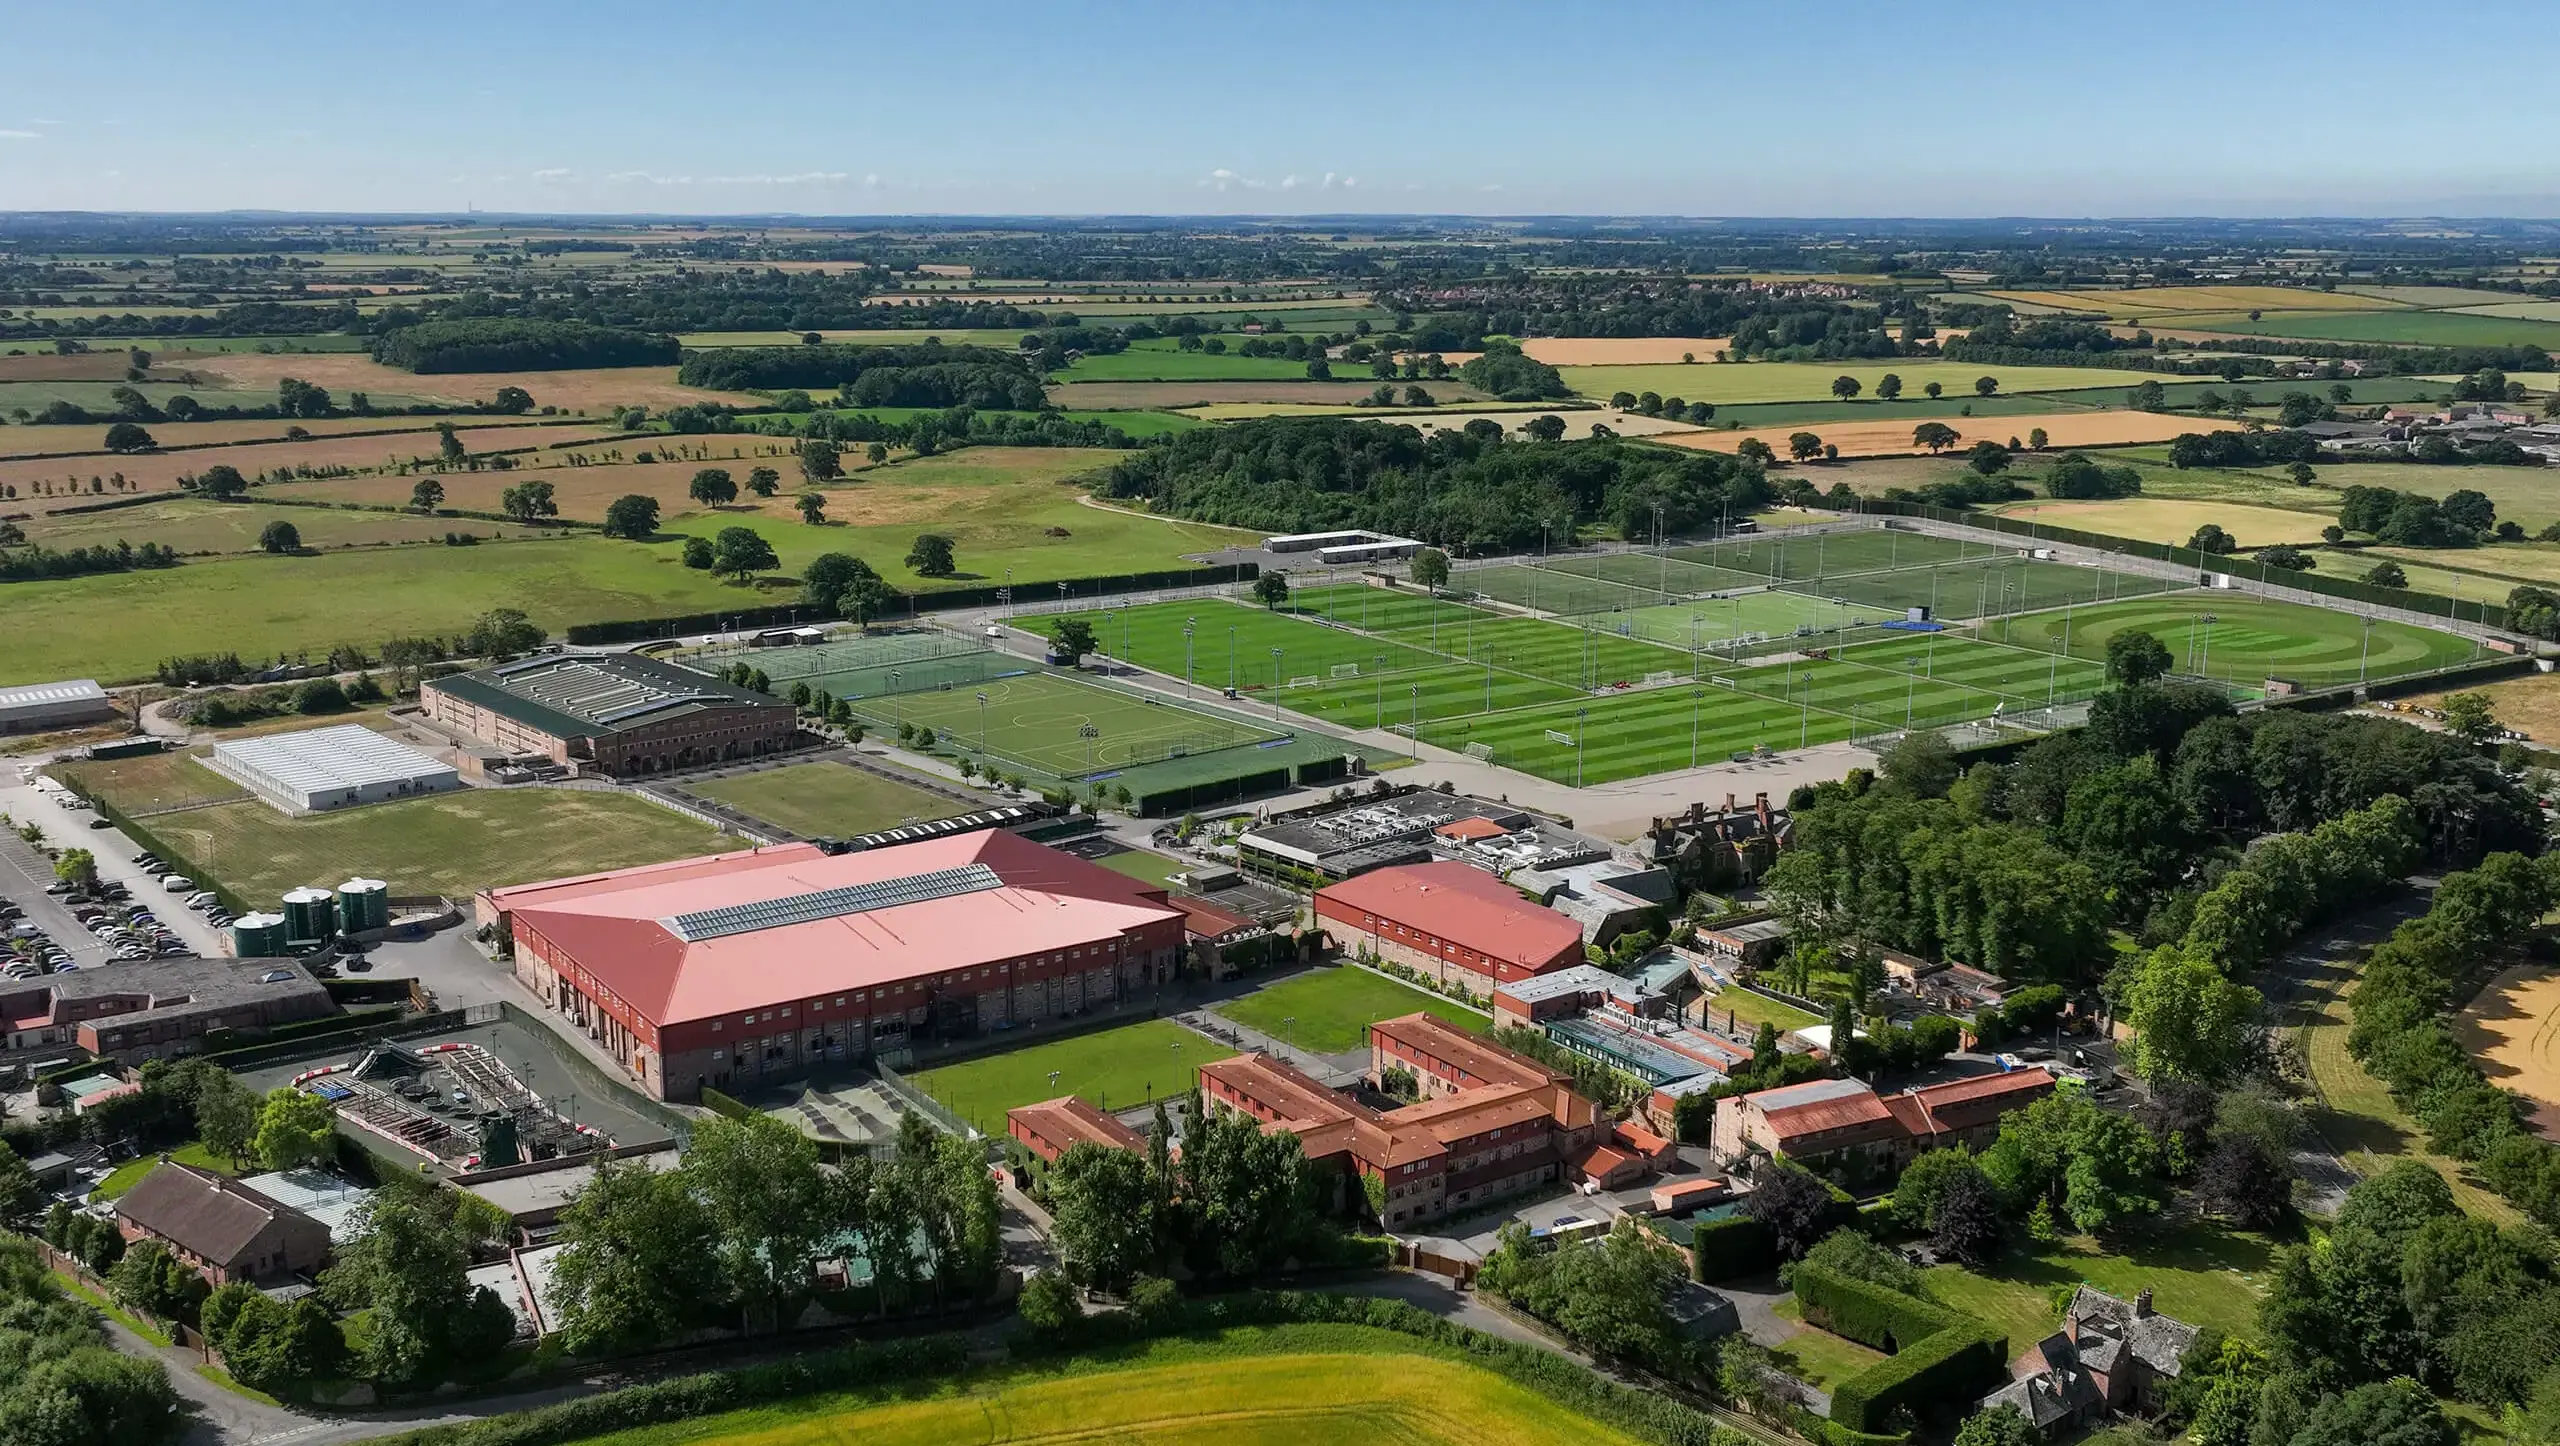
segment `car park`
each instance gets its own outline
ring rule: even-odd
[[[163,888],[172,893],[185,893],[193,890],[194,881],[186,876],[173,873],[161,876],[160,883]]]

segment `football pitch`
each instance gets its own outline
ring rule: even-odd
[[[1161,760],[1266,742],[1286,735],[1238,720],[1049,673],[1036,672],[977,684],[859,700],[852,705],[869,723],[892,730],[904,723],[931,729],[951,746],[975,751],[995,760],[1064,780]]]
[[[2149,632],[2170,650],[2174,672],[2253,688],[2274,678],[2311,688],[2434,670],[2474,658],[2478,645],[2457,635],[2386,620],[2367,620],[2352,614],[2306,605],[2200,592],[2190,592],[2058,613],[2045,613],[1990,624],[1985,637],[2050,652],[2065,646],[2073,657],[2102,659],[2109,639],[2126,630]]]
[[[1294,590],[1281,612],[1322,618],[1366,631],[1439,624],[1461,624],[1488,616],[1482,611],[1448,599],[1358,584],[1339,584]]]
[[[1437,633],[1439,649],[1446,653],[1556,684],[1587,690],[1641,681],[1654,674],[1688,675],[1692,662],[1686,652],[1619,636],[1594,626],[1580,627],[1546,620],[1508,617],[1491,619],[1463,629],[1440,628]],[[1388,635],[1424,645],[1425,629],[1408,629]]]
[[[1447,660],[1418,649],[1269,610],[1211,598],[1185,602],[1166,602],[1020,620],[1020,625],[1049,634],[1062,617],[1078,617],[1092,626],[1100,653],[1173,678],[1186,678],[1203,686],[1259,689],[1297,677],[1332,678],[1336,672],[1400,671],[1441,664]]]

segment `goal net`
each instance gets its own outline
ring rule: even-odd
[[[1564,731],[1550,729],[1545,731],[1545,737],[1549,741],[1564,747],[1575,747],[1575,740],[1572,734]]]
[[[1335,679],[1357,678],[1360,674],[1360,669],[1358,663],[1345,663],[1333,665],[1330,670],[1330,676]]]
[[[1491,763],[1494,759],[1494,750],[1491,745],[1481,742],[1466,744],[1464,751],[1467,756],[1480,762]]]

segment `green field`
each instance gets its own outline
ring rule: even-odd
[[[1915,672],[1921,679],[1998,693],[2014,708],[2020,704],[2042,705],[2052,700],[2072,700],[2088,696],[2104,683],[2104,664],[2083,657],[2024,650],[1958,636],[1928,634],[1857,645],[1835,654],[1836,660],[1898,674]]]
[[[1127,849],[1093,860],[1101,866],[1115,872],[1151,883],[1171,886],[1171,876],[1191,867],[1178,860],[1146,850]]]
[[[1664,595],[1649,586],[1640,588],[1527,563],[1511,563],[1453,573],[1452,589],[1551,614],[1577,614],[1646,607],[1664,602]]]
[[[1489,614],[1443,597],[1358,584],[1336,584],[1294,590],[1279,612],[1321,617],[1366,631],[1434,624],[1463,624],[1484,619]]]
[[[1491,1029],[1489,1016],[1446,999],[1356,967],[1341,964],[1301,974],[1212,1008],[1226,1018],[1313,1053],[1336,1054],[1366,1048],[1368,1024],[1421,1011],[1476,1033]]]
[[[1665,604],[1624,612],[1578,619],[1629,636],[1685,649],[1694,641],[1702,647],[1752,634],[1786,638],[1802,629],[1831,630],[1855,627],[1885,619],[1885,612],[1803,593],[1783,590],[1736,593],[1724,598]]]
[[[1420,650],[1362,636],[1257,607],[1207,597],[1196,601],[1151,603],[1072,614],[1092,624],[1101,654],[1174,678],[1186,678],[1186,626],[1190,627],[1188,676],[1202,686],[1259,689],[1296,677],[1329,678],[1336,667],[1393,671],[1439,664],[1445,660]],[[1056,617],[1018,619],[1019,626],[1047,633]]]
[[[2015,554],[2018,549],[1944,538],[1892,528],[1818,532],[1808,536],[1782,533],[1735,538],[1716,543],[1672,548],[1671,557],[1763,579],[1803,580],[1920,567]]]
[[[1561,367],[1564,382],[1579,395],[1604,400],[1618,391],[1645,392],[1719,404],[1830,400],[1833,381],[1844,374],[1860,381],[1863,395],[1872,396],[1877,381],[1888,372],[1902,378],[1905,396],[1921,397],[1926,384],[1933,381],[1961,399],[1974,396],[1977,378],[1994,376],[2002,393],[2133,386],[2154,376],[2150,373],[2113,369],[1956,363],[1912,358],[1886,362],[1782,363],[1669,364]]]
[[[984,1133],[1001,1136],[1005,1131],[1006,1110],[1072,1093],[1106,1110],[1125,1109],[1153,1098],[1182,1096],[1194,1087],[1198,1066],[1231,1056],[1235,1051],[1169,1021],[1149,1020],[925,1070],[910,1076],[910,1081]]]
[[[5,584],[15,618],[44,620],[17,630],[0,654],[0,684],[95,676],[110,683],[145,677],[167,656],[235,651],[254,659],[357,642],[370,650],[388,636],[456,635],[489,608],[518,607],[556,636],[572,624],[789,603],[798,591],[788,572],[824,552],[844,551],[868,561],[895,587],[922,590],[1011,579],[1023,585],[1186,565],[1184,556],[1234,539],[1223,529],[1082,506],[1057,480],[1089,467],[1095,454],[1060,450],[976,448],[867,472],[829,494],[837,516],[863,524],[811,527],[784,513],[732,512],[669,518],[667,540],[631,544],[586,534],[465,549],[428,546],[345,550],[300,557],[253,556],[189,562],[175,569]],[[786,571],[743,587],[682,566],[677,530],[756,529],[774,545]],[[961,571],[949,580],[920,579],[903,562],[916,534],[930,529],[954,537]],[[291,509],[296,525],[391,527],[396,517]],[[499,531],[499,523],[437,520],[434,530]]]
[[[1381,1446],[1636,1446],[1636,1439],[1467,1361],[1458,1348],[1432,1345],[1410,1336],[1357,1326],[1282,1326],[1195,1334],[1042,1365],[981,1368],[942,1382],[792,1399],[775,1404],[592,1438],[581,1446],[925,1446],[1066,1446],[1300,1446],[1315,1441],[1356,1441]]]
[[[1418,646],[1435,646],[1441,652],[1548,682],[1586,690],[1641,681],[1653,674],[1668,672],[1686,676],[1692,668],[1687,653],[1591,628],[1537,619],[1504,617],[1459,628],[1406,628],[1384,634]]]
[[[544,789],[474,789],[293,818],[261,802],[235,802],[144,819],[149,830],[252,905],[270,906],[285,890],[304,885],[332,886],[351,875],[384,879],[396,895],[442,894],[461,900],[480,889],[682,858],[738,846],[737,841],[681,815],[628,794]]]
[[[1277,357],[1243,357],[1231,349],[1222,354],[1177,351],[1170,342],[1140,342],[1119,353],[1085,355],[1052,376],[1058,382],[1182,381],[1227,380],[1307,380],[1307,362]],[[1360,369],[1346,365],[1336,380],[1361,380]]]
[[[2188,332],[2215,332],[2311,340],[2363,342],[2444,347],[2528,345],[2560,349],[2560,322],[2437,311],[2266,312],[2254,321],[2245,313],[2181,313],[2174,319],[2161,318],[2150,323],[2159,334],[2173,336]]]
[[[1727,1014],[1743,1032],[1755,1032],[1760,1023],[1771,1023],[1783,1034],[1825,1022],[1820,1017],[1789,1004],[1740,988],[1720,990],[1706,1001],[1705,1007],[1713,1014]]]
[[[1959,620],[2076,604],[2086,604],[2171,590],[2178,584],[2151,576],[2022,559],[2013,555],[1972,562],[1790,582],[1786,587],[1898,614],[1913,606],[1928,606],[1939,619]]]
[[[1649,689],[1617,696],[1423,724],[1422,741],[1455,751],[1480,742],[1494,749],[1494,763],[1569,784],[1576,780],[1577,748],[1546,737],[1548,729],[1582,740],[1580,782],[1592,784],[1689,767],[1693,758],[1700,764],[1724,762],[1731,753],[1763,745],[1779,751],[1848,738],[1852,726],[1847,718],[1730,690],[1682,685]]]
[[[1765,587],[1771,580],[1767,574],[1676,558],[1665,552],[1625,552],[1557,557],[1540,565],[1552,571],[1592,578],[1672,596],[1692,596],[1738,589]]]
[[[104,1178],[92,1193],[91,1199],[114,1201],[129,1191],[163,1161],[158,1153],[120,1164]],[[177,1148],[165,1152],[168,1160],[226,1176],[238,1174],[230,1162],[213,1156],[200,1141],[191,1141]]]
[[[2363,620],[2351,614],[2311,606],[2210,593],[2190,592],[2077,610],[2068,619],[2070,653],[2083,658],[2102,659],[2108,639],[2126,630],[2149,631],[2169,648],[2177,672],[2253,687],[2269,678],[2282,678],[2306,686],[2327,686],[2442,668],[2475,657],[2478,647],[2467,638],[2381,619],[2371,625],[2369,651]],[[1986,636],[2044,652],[2062,646],[2065,616],[2049,613],[1995,623]]]
[[[2127,1300],[2148,1287],[2160,1314],[2245,1337],[2254,1336],[2256,1308],[2273,1260],[2274,1244],[2266,1238],[2197,1222],[2138,1230],[2110,1248],[2088,1237],[2075,1237],[2051,1246],[2015,1250],[1978,1272],[1951,1265],[1929,1267],[1923,1276],[1931,1293],[1944,1304],[2006,1333],[2014,1354],[2052,1331],[2058,1318],[2052,1296],[2063,1287],[2085,1282]]]
[[[837,762],[814,762],[790,765],[686,786],[686,791],[808,837],[845,837],[969,811],[970,806],[943,794],[880,776],[865,769]]]
[[[1564,700],[1578,695],[1575,688],[1486,666],[1454,663],[1399,672],[1371,672],[1363,676],[1283,688],[1276,694],[1283,707],[1346,728],[1379,728]]]
[[[1040,672],[940,690],[888,694],[859,701],[855,709],[874,725],[890,729],[906,723],[935,730],[946,747],[1060,779],[1080,778],[1177,756],[1197,756],[1243,747],[1281,736],[1272,729],[1055,674]]]
[[[100,545],[157,543],[188,554],[253,553],[261,550],[261,534],[269,524],[280,521],[294,526],[305,550],[431,543],[441,546],[448,533],[469,532],[482,539],[558,538],[557,530],[482,520],[244,502],[218,502],[175,497],[105,512],[67,514],[39,513],[19,524],[30,540],[55,549]]]

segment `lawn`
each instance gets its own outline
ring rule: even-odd
[[[198,762],[205,749],[190,749],[117,759],[60,763],[49,771],[96,793],[129,812],[147,812],[250,797],[245,788]],[[320,726],[344,719],[296,718],[303,727]]]
[[[477,789],[291,818],[260,802],[228,803],[150,818],[146,825],[167,844],[253,905],[268,905],[286,889],[307,885],[331,886],[350,875],[385,879],[395,895],[443,894],[461,900],[480,889],[682,858],[739,846],[738,841],[655,804],[619,792],[532,789]]]
[[[1884,611],[1802,592],[1767,590],[1733,594],[1725,598],[1662,604],[1626,612],[1583,617],[1603,629],[1684,649],[1693,644],[1706,648],[1754,634],[1772,638],[1792,636],[1804,629],[1829,631],[1887,620]]]
[[[811,762],[718,779],[687,787],[687,791],[808,837],[856,835],[968,811],[969,806],[943,794],[884,777],[868,770],[837,762]]]
[[[1128,849],[1093,860],[1106,869],[1150,883],[1171,886],[1171,875],[1187,870],[1190,866],[1181,861],[1145,850]]]
[[[1487,1031],[1493,1023],[1486,1014],[1355,966],[1338,965],[1299,974],[1215,1007],[1216,1012],[1238,1023],[1315,1053],[1336,1054],[1364,1048],[1370,1023],[1421,1011],[1474,1032]]]
[[[1772,1350],[1778,1368],[1826,1393],[1886,1358],[1884,1353],[1816,1328],[1808,1327]]]
[[[1755,1031],[1762,1022],[1774,1025],[1782,1034],[1823,1023],[1823,1019],[1807,1011],[1744,989],[1726,989],[1712,996],[1707,1007],[1730,1015],[1734,1026]]]
[[[1357,584],[1339,584],[1304,588],[1293,591],[1279,612],[1320,617],[1366,631],[1434,624],[1464,624],[1489,617],[1488,613],[1451,600],[1421,593]]]
[[[1283,688],[1277,698],[1287,709],[1345,728],[1381,728],[1560,701],[1577,696],[1577,690],[1566,685],[1479,665],[1453,663],[1389,673],[1370,672],[1362,676]]]
[[[1465,1360],[1459,1352],[1398,1334],[1353,1326],[1284,1326],[1189,1336],[1046,1365],[983,1368],[915,1391],[900,1387],[815,1397],[594,1438],[586,1446],[830,1446],[858,1440],[866,1446],[943,1446],[951,1442],[1036,1443],[1106,1441],[1123,1446],[1294,1446],[1313,1441],[1354,1440],[1408,1446],[1635,1446],[1635,1439]]]
[[[1445,660],[1424,650],[1375,639],[1253,606],[1207,598],[1194,601],[1153,603],[1072,614],[1092,624],[1100,653],[1175,678],[1189,678],[1202,685],[1259,689],[1293,677],[1330,678],[1336,669],[1356,669],[1361,674],[1438,665]],[[1020,618],[1018,625],[1048,633],[1057,617]]]
[[[1689,402],[1760,403],[1831,399],[1834,379],[1849,375],[1861,384],[1861,396],[1873,397],[1878,380],[1889,372],[1902,378],[1905,396],[1922,401],[1926,384],[1936,382],[1960,399],[1974,396],[1978,377],[1993,376],[2004,393],[2134,386],[2153,377],[2152,373],[2095,368],[1999,365],[1932,361],[1913,358],[1887,362],[1697,364],[1575,367],[1560,368],[1566,384],[1580,395],[1604,400],[1620,391],[1678,396]],[[1881,422],[1905,415],[1895,404],[1878,401],[1864,417]],[[1929,415],[1914,406],[1907,414],[1920,419]]]
[[[2082,1282],[2129,1300],[2146,1287],[2153,1291],[2157,1311],[2196,1326],[2216,1326],[2233,1335],[2254,1335],[2255,1314],[2277,1243],[2263,1235],[2225,1230],[2209,1224],[2191,1223],[2133,1232],[2108,1247],[2089,1237],[2074,1237],[2050,1246],[2014,1250],[1980,1271],[1947,1264],[1929,1268],[1924,1277],[1932,1294],[1947,1306],[1984,1321],[2007,1334],[2013,1356],[2051,1332],[2058,1319],[2054,1296],[2060,1288]]]
[[[893,730],[903,723],[934,730],[942,747],[956,753],[980,754],[1003,765],[1066,780],[1163,760],[1247,747],[1282,736],[1267,726],[1084,682],[1065,674],[1037,672],[942,690],[899,693],[861,699],[852,705],[867,722]]]
[[[172,1345],[169,1336],[148,1320],[130,1313],[71,1274],[58,1270],[54,1273],[71,1294],[153,1346],[165,1349]]]
[[[1108,1111],[1140,1105],[1153,1098],[1182,1096],[1195,1087],[1198,1066],[1231,1056],[1236,1052],[1169,1021],[1148,1020],[929,1069],[910,1076],[910,1081],[988,1135],[1004,1134],[1006,1110],[1072,1093]]]
[[[157,543],[187,554],[260,552],[264,528],[279,521],[294,527],[304,550],[328,550],[362,546],[435,543],[460,530],[486,540],[558,535],[554,532],[508,523],[383,512],[174,499],[92,514],[37,514],[20,525],[30,539],[54,550],[96,545]]]
[[[156,1154],[120,1164],[93,1191],[92,1199],[115,1200],[125,1194],[162,1162]],[[238,1174],[229,1162],[211,1155],[201,1143],[192,1141],[167,1153],[171,1161],[228,1176]]]
[[[2227,593],[2189,592],[2080,609],[2069,616],[2047,613],[2006,620],[1985,629],[1985,636],[2045,651],[2061,646],[2067,624],[2071,654],[2102,660],[2109,640],[2122,631],[2148,631],[2168,647],[2176,672],[2250,685],[2278,676],[2310,687],[2353,683],[2359,676],[2388,677],[2449,666],[2475,656],[2477,644],[2458,636],[2390,621],[2375,621],[2368,631],[2355,615],[2307,605],[2254,599]]]

